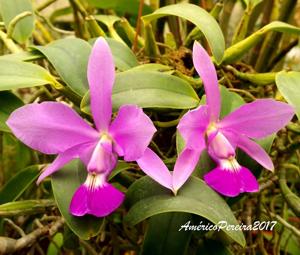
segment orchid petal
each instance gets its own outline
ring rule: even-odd
[[[172,190],[172,176],[168,169],[164,163],[158,156],[158,155],[154,153],[151,149],[147,148],[143,156],[137,160],[136,161],[141,169],[150,177],[163,186],[171,190]]]
[[[243,192],[256,192],[260,189],[257,181],[252,173],[246,168],[242,167],[237,171],[224,170],[220,167],[218,167],[204,175],[204,179],[207,184],[212,188],[223,195],[230,197],[234,197],[238,195]]]
[[[197,150],[199,146],[201,147],[204,140],[204,134],[209,123],[209,119],[207,113],[207,106],[201,106],[196,109],[190,111],[185,114],[181,119],[177,127],[177,128],[185,141],[186,145],[186,147],[192,149]]]
[[[121,205],[124,200],[124,194],[115,188],[115,187],[108,183],[106,183],[100,187],[90,188],[84,184],[79,187],[76,191],[71,201],[70,207],[69,209],[72,215],[77,216],[83,216],[87,214],[93,215],[97,217],[104,217],[110,214],[114,211]]]
[[[197,42],[195,42],[193,48],[193,61],[195,68],[202,80],[204,85],[206,96],[206,102],[208,106],[209,116],[210,116],[210,120],[215,121],[219,118],[221,103],[220,92],[218,84],[218,80],[216,70],[209,56],[203,47]]]
[[[137,159],[142,156],[144,152],[148,146],[156,130],[152,122],[148,116],[144,113],[142,109],[134,105],[123,105],[120,109],[118,114],[116,118],[112,123],[110,127],[109,132],[119,147],[118,152],[120,156],[124,156],[125,161],[132,161]]]
[[[10,116],[7,122],[7,124],[17,138],[30,147],[46,154],[58,154],[78,144],[94,141],[98,136],[98,132],[90,126],[71,108],[61,103],[55,102],[45,102],[40,104],[35,103],[24,106],[14,111]]]
[[[239,136],[237,146],[241,149],[265,168],[272,171],[274,170],[274,166],[272,161],[271,159],[264,149],[259,145],[245,136]]]
[[[64,152],[59,154],[53,162],[43,170],[42,174],[38,177],[37,184],[38,184],[44,179],[59,170],[66,164],[73,159],[76,158],[81,157],[79,158],[84,158],[89,154],[89,150],[90,150],[95,147],[95,146],[96,145],[88,143],[90,144],[83,144],[77,145],[69,149]]]
[[[222,120],[218,126],[222,129],[231,130],[237,133],[245,135],[251,138],[257,138],[257,139],[265,137],[280,130],[283,127],[291,120],[294,114],[293,108],[287,104],[270,99],[259,99],[253,102],[243,105],[236,110],[231,113]]]
[[[198,148],[198,150],[184,149],[178,157],[175,164],[173,174],[173,188],[175,192],[180,189],[181,186],[185,183],[192,173],[196,166],[199,160],[201,153],[205,146],[202,146],[202,148]]]
[[[104,38],[98,38],[94,44],[89,60],[88,65],[87,75],[89,83],[90,90],[91,110],[94,120],[96,126],[98,130],[105,131],[108,129],[111,118],[112,110],[112,90],[115,78],[115,68],[113,59],[111,51],[107,43]]]

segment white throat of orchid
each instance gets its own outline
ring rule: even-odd
[[[103,187],[106,182],[106,176],[103,174],[98,174],[88,173],[86,180],[84,183],[88,190],[92,191],[98,188],[99,188]]]
[[[231,157],[227,159],[222,159],[219,161],[220,163],[221,168],[224,170],[230,171],[233,172],[238,172],[241,168],[240,164],[239,164],[235,158],[236,157]]]

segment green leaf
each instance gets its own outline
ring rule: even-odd
[[[59,171],[52,175],[52,187],[55,199],[60,212],[66,221],[67,224],[72,231],[78,236],[82,239],[86,240],[98,234],[100,230],[102,219],[89,215],[81,217],[76,217],[72,216],[69,212],[69,206],[72,198],[76,190],[85,180],[87,172],[82,164],[79,160],[74,160],[66,165]]]
[[[52,242],[49,245],[47,251],[47,255],[56,255],[60,254],[62,245],[63,247],[64,242],[64,238],[62,233],[58,233],[52,238]]]
[[[52,200],[42,199],[44,200],[26,200],[11,202],[0,205],[0,217],[7,217],[21,215],[26,215],[37,214],[45,212],[47,208],[54,208],[56,203]]]
[[[66,84],[75,92],[82,97],[88,89],[87,72],[87,68],[88,58],[90,54],[91,48],[88,42],[80,39],[74,38],[67,38],[58,40],[57,40],[45,46],[32,46],[33,49],[37,50],[43,54],[55,68],[59,75]]]
[[[274,21],[265,26],[243,40],[233,45],[227,49],[226,49],[222,63],[223,64],[228,64],[240,59],[241,58],[264,37],[266,33],[273,31],[285,33],[289,33],[293,34],[300,35],[300,28],[283,22],[278,21]]]
[[[168,212],[183,212],[195,214],[205,218],[215,224],[221,221],[227,221],[228,224],[237,225],[238,223],[229,207],[223,199],[214,191],[210,188],[201,180],[195,177],[192,177],[185,183],[176,196],[173,195],[170,190],[164,188],[146,176],[135,182],[128,190],[126,196],[126,204],[131,208],[125,218],[125,219],[130,225],[134,225],[152,216]],[[245,239],[242,231],[234,231],[227,229],[222,229],[226,234],[241,245],[245,246]]]
[[[293,106],[295,108],[298,119],[300,119],[300,72],[281,72],[276,75],[276,84],[278,89],[283,96],[289,104]]]
[[[150,217],[147,231],[145,237],[140,255],[163,255],[167,254],[178,255],[186,254],[186,251],[192,235],[192,231],[178,231],[180,226],[191,220],[191,215],[187,213],[165,213],[157,215]]]
[[[113,55],[115,66],[121,71],[125,71],[134,67],[138,66],[138,62],[136,57],[133,53],[129,47],[120,42],[110,38],[105,38],[111,49]]]
[[[234,253],[229,250],[229,247],[225,246],[223,243],[218,240],[206,239],[204,239],[200,246],[200,247],[197,248],[197,252],[196,255],[233,255]]]
[[[143,108],[162,108],[185,109],[195,108],[199,102],[198,96],[189,83],[177,77],[163,73],[148,71],[138,71],[130,70],[125,72],[119,73],[116,76],[115,84],[114,84],[112,97],[113,103],[113,107],[115,111],[121,106],[127,104],[135,104]],[[89,94],[87,93],[84,97],[81,103],[81,110],[86,113],[90,113],[89,107],[90,103]]]
[[[26,63],[18,61],[4,60],[0,60],[0,91],[14,89],[30,87],[39,86],[43,85],[50,84],[57,87],[57,83],[54,77],[45,69],[37,65],[30,63]]]
[[[169,5],[158,9],[151,14],[143,17],[142,18],[146,24],[156,19],[169,15],[173,15],[182,18],[186,19],[196,25],[204,35],[208,42],[212,51],[214,57],[219,64],[222,59],[224,53],[225,47],[225,43],[223,35],[221,30],[217,22],[210,14],[200,7],[192,4],[184,3],[179,3],[181,4]]]
[[[139,14],[138,13],[138,11],[140,0],[130,0],[130,3],[128,3],[128,0],[100,0],[102,1],[96,0],[87,0],[87,2],[96,7],[103,9],[113,9],[119,12],[123,13],[127,13],[135,15]],[[152,11],[150,7],[148,5],[144,4],[143,9],[143,15],[151,12]]]
[[[6,124],[6,122],[11,113],[18,108],[24,105],[24,104],[21,99],[20,100],[17,96],[10,92],[6,91],[1,91],[0,94],[0,131],[9,132],[10,132],[10,130]]]
[[[43,54],[42,56],[38,51],[24,51],[20,52],[11,54],[8,54],[0,56],[0,60],[6,60],[19,61],[23,61],[28,62],[36,60],[43,58]]]
[[[170,74],[170,75],[174,73],[174,69],[170,66],[165,65],[161,64],[153,63],[147,63],[149,64],[145,64],[139,65],[135,67],[131,68],[131,70],[142,71],[149,71],[165,73]]]
[[[20,171],[9,180],[0,191],[0,204],[6,203],[17,200],[24,192],[35,180],[38,177],[40,168],[37,164],[32,166],[28,167]]]
[[[0,11],[6,27],[6,29],[8,28],[11,21],[18,15],[24,12],[28,11],[33,13],[33,10],[32,5],[30,0],[0,0]],[[15,27],[14,28],[12,36],[16,41],[20,43],[24,43],[31,35],[33,31],[34,27],[34,17],[32,16],[28,16],[24,18],[23,18],[17,22]]]

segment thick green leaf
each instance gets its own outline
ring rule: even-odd
[[[26,63],[19,61],[4,60],[0,60],[0,91],[14,89],[30,87],[39,86],[43,85],[50,84],[57,87],[57,83],[54,77],[45,69],[37,65],[30,63]]]
[[[129,47],[120,42],[110,38],[105,38],[109,45],[111,49],[113,55],[115,66],[121,71],[125,71],[136,66],[138,66],[139,63],[138,63],[137,59]]]
[[[300,72],[281,72],[276,75],[276,84],[278,89],[283,96],[289,104],[293,106],[295,108],[298,119],[300,119]]]
[[[186,19],[196,25],[204,35],[208,42],[211,48],[214,57],[219,64],[222,59],[224,53],[225,47],[225,43],[223,35],[221,30],[218,24],[214,18],[210,14],[200,7],[192,4],[184,3],[180,3],[182,4],[169,5],[156,10],[151,14],[143,17],[145,24],[149,23],[153,20],[169,15],[174,15]]]
[[[79,160],[73,160],[59,171],[52,175],[52,187],[55,199],[60,212],[65,219],[67,224],[74,233],[81,238],[86,240],[98,234],[100,230],[102,219],[90,215],[81,217],[76,217],[72,216],[69,212],[69,207],[72,197],[79,186],[85,181],[86,175],[86,171],[82,164]]]
[[[74,38],[68,38],[57,40],[45,46],[32,46],[32,48],[37,50],[43,54],[49,61],[54,67],[64,82],[75,92],[82,97],[88,89],[87,70],[88,57],[90,53],[91,49],[90,45],[85,41],[80,39]]]
[[[203,241],[197,249],[196,255],[233,255],[234,253],[229,250],[229,247],[226,247],[224,244],[217,240],[205,239]]]
[[[273,31],[285,33],[289,33],[293,34],[300,35],[300,28],[283,22],[278,21],[274,21],[260,29],[248,37],[226,49],[222,63],[222,64],[226,64],[234,62],[239,59],[241,58],[264,37],[266,33]]]
[[[47,251],[47,255],[57,255],[61,254],[61,247],[63,246],[64,242],[64,237],[62,233],[58,233],[52,238],[52,242],[49,245]]]
[[[135,15],[139,14],[138,13],[138,11],[140,0],[130,0],[130,2],[127,1],[129,0],[100,0],[102,1],[96,0],[86,0],[87,2],[96,7],[103,9],[113,9],[119,12],[123,13],[127,13]],[[143,11],[143,15],[151,12],[151,8],[148,5],[144,4]]]
[[[22,100],[12,93],[7,91],[1,91],[0,94],[0,131],[9,132],[10,132],[10,130],[6,124],[6,122],[10,114],[16,109],[22,106],[23,106],[23,104]]]
[[[11,202],[0,205],[0,217],[7,217],[20,215],[35,214],[41,213],[46,211],[47,208],[54,208],[56,203],[52,200],[44,199],[42,200],[26,200]]]
[[[192,234],[192,231],[178,231],[180,226],[191,220],[191,215],[187,213],[166,213],[162,214],[156,215],[149,219],[149,223],[147,231],[145,237],[140,255],[166,255],[164,254],[181,255],[186,253]]]
[[[6,203],[14,201],[20,197],[23,193],[34,181],[37,177],[38,177],[40,168],[37,164],[32,166],[28,167],[20,171],[9,180],[1,190],[0,193],[0,204]]]
[[[195,108],[199,102],[198,96],[190,85],[185,81],[177,77],[163,73],[148,71],[138,71],[130,70],[125,72],[117,73],[112,96],[114,110],[117,110],[121,106],[125,104],[135,104],[143,108],[162,108],[185,109]],[[87,93],[84,97],[81,103],[81,109],[83,112],[90,113],[89,106],[89,94]]]
[[[89,87],[87,79],[87,66],[88,60],[91,50],[91,45],[87,42],[81,39],[75,38],[67,38],[58,40],[45,46],[32,46],[32,48],[42,53],[54,67],[60,76],[69,87],[80,96],[83,96],[87,91]],[[137,59],[129,48],[123,44],[113,39],[106,38],[107,41],[111,49],[116,67],[120,70],[126,70],[138,65]]]
[[[43,58],[43,54],[42,56],[38,51],[24,51],[20,52],[11,54],[8,54],[0,56],[0,60],[6,60],[19,61],[23,61],[28,62]]]
[[[146,71],[160,72],[170,74],[170,75],[174,73],[174,69],[170,66],[165,65],[161,64],[153,63],[148,63],[150,64],[145,64],[139,65],[135,67],[131,68],[131,70]]]
[[[183,212],[195,214],[205,218],[215,224],[225,220],[228,224],[237,225],[238,223],[229,207],[223,199],[214,191],[210,188],[201,180],[195,177],[191,177],[178,192],[177,196],[175,196],[168,190],[158,184],[146,176],[138,180],[128,189],[126,203],[131,208],[125,218],[125,219],[130,225],[134,225],[152,216],[168,212]],[[234,240],[243,246],[245,245],[245,240],[242,231],[234,231],[226,229],[222,230]]]
[[[0,0],[0,11],[6,27],[7,28],[12,20],[18,15],[24,12],[28,11],[33,13],[33,10],[32,5],[30,0]],[[24,18],[23,18],[17,22],[12,35],[13,39],[14,39],[20,43],[24,43],[31,35],[33,31],[34,27],[34,17],[32,16],[28,16]]]

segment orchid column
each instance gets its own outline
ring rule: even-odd
[[[89,214],[101,217],[108,215],[120,206],[124,199],[124,194],[107,182],[108,176],[116,165],[118,156],[122,156],[127,161],[135,161],[143,155],[151,140],[156,130],[149,117],[143,113],[142,109],[134,105],[125,105],[120,108],[116,117],[112,122],[112,90],[115,78],[115,67],[110,49],[104,38],[98,38],[95,43],[89,59],[87,74],[90,88],[91,106],[95,127],[91,126],[76,113],[73,109],[62,103],[54,102],[33,103],[20,108],[13,112],[7,122],[14,134],[24,143],[34,149],[46,154],[58,154],[57,158],[43,171],[38,180],[38,184],[46,177],[54,173],[71,160],[79,157],[87,167],[88,174],[85,183],[80,186],[75,193],[71,202],[70,211],[74,216],[81,216]]]

